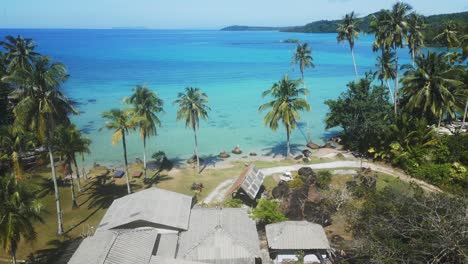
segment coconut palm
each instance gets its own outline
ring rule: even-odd
[[[16,263],[16,252],[21,239],[32,240],[36,239],[36,233],[33,225],[33,221],[42,221],[40,214],[42,207],[41,203],[36,198],[36,190],[29,185],[24,181],[17,181],[14,177],[2,176],[0,179],[0,243],[4,250],[8,252],[12,259],[12,263]]]
[[[130,97],[125,99],[125,102],[133,105],[133,109],[132,109],[134,117],[139,120],[136,123],[140,131],[140,136],[143,141],[143,150],[144,174],[146,179],[147,174],[146,157],[146,142],[149,137],[157,135],[157,130],[156,128],[161,126],[161,122],[157,114],[163,111],[163,100],[158,97],[158,95],[147,87],[139,85],[133,89],[133,93]]]
[[[424,45],[424,36],[422,31],[425,27],[425,21],[424,16],[420,15],[416,13],[412,13],[407,17],[408,23],[408,43],[409,51],[411,55],[413,68],[414,64],[415,56],[421,54],[421,49]]]
[[[58,223],[58,233],[60,236],[63,232],[62,213],[60,203],[60,196],[57,183],[54,157],[52,141],[52,135],[57,124],[67,124],[70,122],[68,118],[69,113],[77,114],[77,112],[72,106],[69,100],[61,92],[61,85],[68,77],[65,66],[60,63],[52,63],[50,59],[46,57],[40,57],[34,61],[32,70],[19,69],[14,71],[11,75],[3,78],[4,81],[11,82],[23,87],[14,91],[20,100],[13,110],[15,118],[14,125],[24,130],[33,131],[41,144],[46,146],[49,154],[52,177],[54,186]]]
[[[410,111],[419,110],[422,115],[430,115],[439,118],[439,127],[442,116],[445,111],[452,115],[454,114],[452,109],[455,105],[456,101],[454,94],[453,95],[454,88],[461,86],[463,83],[456,79],[456,69],[445,63],[444,54],[438,54],[430,51],[426,54],[416,58],[415,62],[418,68],[413,68],[406,72],[403,81],[402,94],[408,98],[407,106]]]
[[[196,158],[197,164],[197,171],[200,172],[200,163],[198,149],[197,130],[198,132],[200,119],[208,119],[208,113],[211,109],[207,106],[208,100],[208,96],[198,88],[190,87],[185,87],[185,93],[178,93],[178,99],[174,100],[174,104],[177,104],[179,108],[177,114],[177,120],[181,120],[185,121],[185,126],[193,129],[195,145],[194,152]]]
[[[20,36],[15,37],[11,36],[6,36],[4,41],[0,42],[0,44],[6,51],[6,58],[8,62],[8,72],[11,72],[16,69],[20,69],[31,70],[35,59],[38,58],[40,54],[34,51],[36,46],[32,39],[27,38],[25,39]]]
[[[383,21],[383,27],[386,32],[387,38],[386,43],[394,50],[395,54],[395,63],[394,96],[395,100],[394,107],[394,111],[397,115],[397,111],[399,99],[398,95],[399,85],[399,67],[398,48],[403,48],[406,38],[407,40],[408,26],[407,19],[408,13],[412,10],[412,6],[402,2],[398,2],[394,4],[391,10],[383,10],[387,13],[383,17],[387,19]]]
[[[382,56],[377,56],[377,65],[376,63],[377,71],[374,73],[377,77],[379,81],[380,79],[382,87],[385,84],[389,91],[389,93],[392,99],[393,103],[395,103],[395,99],[393,95],[392,90],[389,83],[389,79],[394,79],[396,75],[395,68],[394,69],[395,58],[395,54],[389,50],[384,50]]]
[[[23,165],[21,159],[21,153],[26,151],[30,149],[35,146],[35,140],[33,136],[28,132],[24,132],[18,129],[13,126],[5,126],[0,128],[0,160],[4,160],[10,163],[13,172],[17,180],[23,180]]]
[[[387,23],[390,19],[390,12],[387,10],[382,10],[376,15],[371,15],[371,21],[369,25],[370,29],[370,33],[372,33],[375,35],[373,45],[373,51],[375,52],[380,49],[382,52],[382,56],[385,51],[388,51],[391,47],[389,43],[389,39],[390,31],[386,29],[389,23]]]
[[[457,27],[455,22],[449,20],[449,21],[444,22],[444,30],[439,34],[435,36],[433,40],[439,40],[446,45],[447,51],[448,52],[450,47],[451,48],[457,47],[461,44],[457,36],[458,35],[458,31],[456,29]]]
[[[269,126],[274,132],[278,128],[280,120],[282,122],[286,130],[287,140],[286,158],[289,158],[290,154],[290,137],[291,131],[297,127],[297,121],[300,120],[300,116],[299,111],[310,110],[310,106],[307,101],[298,97],[301,95],[307,95],[309,91],[305,88],[299,88],[300,81],[296,80],[290,80],[286,74],[283,79],[273,85],[270,89],[263,92],[262,97],[271,96],[273,100],[264,104],[259,107],[259,112],[270,109],[264,117],[264,124]]]
[[[356,77],[356,81],[358,79],[358,75],[356,63],[355,61],[354,50],[355,39],[359,38],[359,33],[360,31],[358,27],[359,20],[357,20],[354,12],[349,13],[345,15],[345,16],[340,24],[338,24],[337,32],[338,32],[337,40],[339,43],[345,41],[345,39],[348,43],[350,47],[353,63]]]
[[[128,162],[127,155],[126,138],[126,134],[128,134],[129,130],[135,130],[135,124],[132,119],[132,115],[130,110],[113,109],[103,113],[102,117],[108,120],[105,124],[105,128],[109,129],[114,131],[112,138],[112,144],[116,144],[118,141],[122,140],[125,166],[125,173],[128,195],[131,191],[129,180]]]
[[[315,67],[311,53],[311,49],[308,45],[308,43],[304,43],[302,44],[298,41],[297,46],[292,59],[292,63],[294,66],[298,63],[301,74],[301,79],[304,86],[306,89],[306,84],[304,76],[304,70],[308,68],[313,68]],[[307,135],[307,139],[308,143],[311,142],[309,130],[309,125],[307,121],[307,128],[308,132]],[[307,98],[305,95],[305,99],[307,102]]]
[[[77,178],[78,186],[78,192],[82,192],[80,180],[80,174],[76,158],[76,154],[80,154],[80,155],[82,159],[83,167],[84,165],[84,154],[86,154],[90,153],[90,147],[91,141],[88,137],[83,137],[83,133],[74,127],[71,132],[72,136],[72,141],[69,143],[73,145],[74,154],[72,156]]]

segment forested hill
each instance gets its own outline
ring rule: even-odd
[[[284,29],[286,30],[288,28],[272,27],[254,26],[246,26],[232,25],[234,26],[229,26],[221,29],[221,31],[276,31]]]

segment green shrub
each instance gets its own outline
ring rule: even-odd
[[[332,176],[331,172],[327,170],[323,170],[325,171],[319,171],[317,175],[317,177],[316,186],[321,189],[328,189],[329,186],[331,182]]]
[[[420,179],[427,181],[434,184],[438,185],[449,182],[452,173],[451,164],[426,164],[428,165],[421,166],[414,170],[413,172],[413,176]]]
[[[267,224],[279,222],[287,220],[287,219],[283,213],[279,210],[280,203],[276,201],[272,200],[263,199],[259,199],[258,202],[257,206],[251,211],[251,218],[258,220],[263,224]]]
[[[303,187],[304,186],[304,182],[301,176],[295,176],[288,184],[291,189],[298,189]]]
[[[226,200],[223,204],[224,207],[231,208],[238,208],[242,207],[243,203],[242,200],[234,198],[233,198]]]

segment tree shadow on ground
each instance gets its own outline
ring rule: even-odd
[[[274,145],[271,147],[262,149],[262,151],[266,151],[265,155],[270,156],[270,155],[274,157],[272,158],[276,158],[278,156],[285,156],[287,147],[286,142],[281,142]],[[290,147],[291,154],[293,154],[301,151],[305,146],[300,144],[291,144]]]
[[[52,195],[55,193],[54,184],[52,178],[43,178],[38,184],[38,185],[41,189],[41,191],[36,195],[41,198],[46,196],[47,195]],[[64,179],[62,178],[57,178],[57,184],[59,188],[62,187],[67,187],[68,185]]]
[[[55,239],[48,242],[47,244],[50,248],[39,250],[30,254],[27,258],[27,263],[41,264],[60,263],[68,263],[71,257],[83,238],[79,237],[81,238],[76,238],[72,239],[66,238],[65,240]]]
[[[128,194],[127,192],[127,188],[126,184],[118,185],[112,182],[102,184],[95,184],[88,190],[90,198],[89,199],[88,209],[95,208],[107,208],[111,205],[114,200],[122,197]],[[134,189],[138,186],[134,183],[130,183],[132,191]]]
[[[221,161],[224,160],[217,156],[213,155],[205,157],[203,159],[202,167],[200,169],[199,173],[201,173],[209,166],[216,167],[216,164]]]
[[[158,184],[161,182],[173,179],[173,177],[166,175],[162,175],[158,173],[156,173],[151,177],[147,177],[149,178],[144,179],[145,188],[147,189],[152,187],[153,186]]]

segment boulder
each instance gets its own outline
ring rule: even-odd
[[[301,154],[296,156],[295,157],[294,159],[296,160],[300,160],[303,159],[303,155]]]
[[[257,153],[253,152],[249,153],[250,156],[257,156]]]
[[[272,191],[272,196],[276,199],[278,199],[286,197],[289,193],[289,186],[287,182],[281,181]]]
[[[231,156],[225,151],[223,151],[219,153],[218,157],[223,159],[228,158]]]
[[[310,150],[306,149],[302,151],[302,154],[306,157],[310,157],[312,153]]]
[[[325,143],[322,147],[323,148],[335,148],[335,146],[330,142]]]
[[[311,149],[315,149],[313,150],[318,149],[320,148],[320,146],[314,143],[311,142],[307,144],[307,148],[308,147]]]
[[[303,177],[306,178],[315,174],[313,170],[309,167],[303,167],[298,170],[298,174]]]
[[[232,151],[233,154],[237,154],[237,155],[242,153],[242,152],[239,146],[236,146]]]

